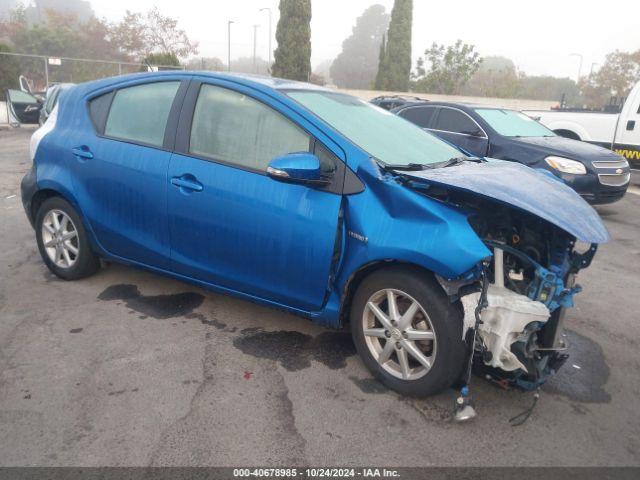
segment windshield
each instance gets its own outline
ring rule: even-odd
[[[445,162],[452,158],[462,156],[461,152],[433,135],[424,131],[410,122],[355,97],[335,92],[288,90],[286,94],[316,115],[374,158],[388,165],[431,164]]]
[[[483,109],[479,108],[475,110],[498,134],[509,137],[535,137],[556,136],[552,131],[523,113],[511,110],[491,109]]]

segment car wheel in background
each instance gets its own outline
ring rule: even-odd
[[[83,278],[91,275],[99,269],[100,265],[98,256],[93,252],[88,241],[87,234],[78,213],[67,201],[60,197],[53,197],[44,201],[37,212],[35,226],[38,247],[44,262],[52,273],[66,280],[73,280]]]
[[[435,280],[417,269],[405,268],[391,268],[377,271],[365,279],[358,288],[351,305],[350,320],[353,339],[360,357],[375,377],[388,387],[404,395],[417,396],[433,395],[451,386],[461,376],[466,356],[466,346],[462,339],[462,310],[459,304],[451,304]]]

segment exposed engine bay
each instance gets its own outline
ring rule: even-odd
[[[573,306],[573,297],[582,290],[575,282],[577,273],[590,265],[599,244],[609,240],[609,234],[596,211],[574,191],[551,176],[517,163],[490,159],[469,159],[440,168],[421,168],[414,171],[395,172],[406,186],[433,200],[452,206],[465,214],[468,223],[480,242],[485,248],[487,256],[468,271],[453,278],[436,277],[451,301],[460,303],[463,314],[462,338],[468,349],[467,364],[454,414],[455,421],[465,421],[475,416],[469,387],[472,370],[504,388],[515,387],[526,390],[535,390],[533,405],[526,411],[509,420],[514,425],[522,424],[528,418],[538,399],[540,386],[564,364],[568,357],[568,346],[563,335],[563,320],[566,309]]]
[[[473,347],[473,370],[504,387],[514,386],[524,389],[536,389],[561,367],[568,357],[568,346],[562,335],[562,323],[565,309],[573,307],[573,297],[582,290],[575,282],[577,271],[590,265],[598,244],[587,245],[583,252],[576,250],[576,238],[548,222],[521,210],[460,192],[447,192],[447,201],[455,203],[469,212],[469,221],[473,229],[493,253],[493,257],[480,267],[486,270],[487,285],[484,300],[479,280],[471,275],[464,282],[455,284],[456,294],[449,288],[448,293],[461,301],[464,308],[464,323],[463,336],[467,336],[474,328],[476,322],[475,313],[477,306],[484,302]],[[442,285],[450,283],[440,278]]]

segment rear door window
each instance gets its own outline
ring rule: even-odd
[[[461,111],[449,108],[441,108],[438,114],[434,128],[441,131],[458,133],[470,135],[474,134],[480,130],[480,127],[467,115]]]
[[[400,116],[423,128],[428,128],[435,112],[435,107],[410,107],[403,110],[399,113]]]
[[[165,129],[173,101],[180,85],[180,81],[169,81],[145,84],[121,89],[116,92],[112,102],[107,119],[104,132],[106,136],[158,147],[163,145]]]

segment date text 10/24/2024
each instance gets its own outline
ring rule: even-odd
[[[296,478],[355,478],[359,477],[368,478],[399,478],[400,474],[397,470],[382,468],[306,468],[302,469],[292,468],[239,468],[233,470],[233,476],[237,478],[246,477]]]

